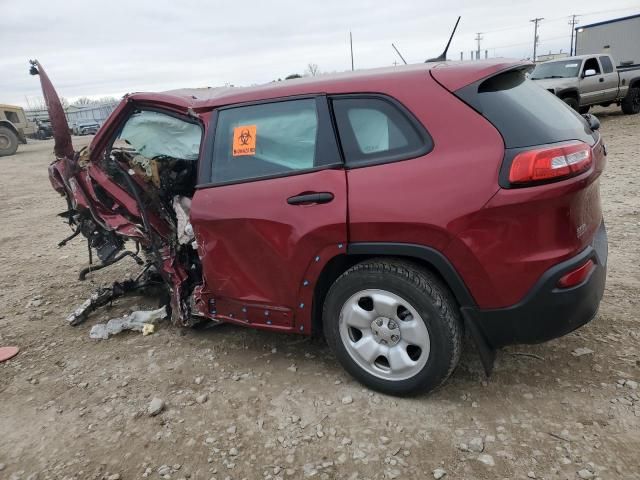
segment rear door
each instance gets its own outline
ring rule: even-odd
[[[201,161],[200,184],[192,202],[191,220],[196,236],[208,295],[214,299],[216,315],[223,319],[272,328],[300,330],[295,323],[296,312],[312,305],[299,305],[300,288],[314,280],[303,277],[324,248],[347,243],[347,209],[346,178],[331,124],[326,98],[322,95],[233,106],[218,110],[215,131],[211,133],[210,143]]]
[[[603,102],[612,101],[616,99],[618,95],[619,76],[615,70],[611,58],[607,54],[599,57],[602,68],[602,76],[601,87],[602,89],[600,101]]]

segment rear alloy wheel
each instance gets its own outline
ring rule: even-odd
[[[4,126],[0,126],[0,156],[8,156],[13,155],[16,151],[18,147],[18,138],[16,134],[10,129]]]
[[[323,312],[324,331],[329,344],[346,370],[365,385],[392,395],[404,395],[432,390],[445,381],[457,364],[461,349],[462,328],[456,304],[447,288],[429,272],[410,263],[380,260],[374,260],[353,266],[335,282],[328,293]]]
[[[622,99],[621,104],[621,108],[624,114],[636,114],[640,113],[640,87],[629,88],[627,95]]]

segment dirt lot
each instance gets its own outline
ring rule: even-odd
[[[16,156],[1,159],[0,190],[0,345],[17,344],[22,350],[18,357],[0,365],[0,479],[89,479],[188,478],[195,479],[318,478],[433,478],[433,469],[442,468],[450,479],[543,478],[640,478],[640,387],[640,322],[637,314],[640,303],[640,116],[623,116],[614,108],[598,111],[609,150],[609,163],[602,182],[602,195],[609,232],[610,258],[607,288],[599,315],[591,324],[564,338],[543,345],[515,347],[500,351],[494,375],[487,381],[470,343],[457,370],[445,387],[428,396],[410,399],[391,398],[363,389],[345,374],[322,342],[228,326],[196,330],[179,330],[164,324],[158,333],[148,336],[127,332],[102,342],[89,339],[90,326],[136,308],[157,307],[157,299],[138,297],[120,300],[110,309],[102,309],[76,329],[66,325],[65,316],[99,284],[121,279],[133,261],[93,275],[91,281],[78,282],[78,270],[87,263],[86,244],[78,238],[61,250],[55,244],[70,232],[58,214],[65,204],[49,186],[46,167],[52,157],[52,141],[35,142],[21,148]],[[152,417],[146,411],[154,396],[165,401],[164,412]],[[579,348],[590,349],[582,356],[573,355]],[[76,147],[89,141],[76,138]]]

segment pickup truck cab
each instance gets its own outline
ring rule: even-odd
[[[581,113],[587,113],[590,107],[594,105],[608,106],[614,103],[620,106],[625,114],[636,114],[640,112],[640,65],[620,66],[616,67],[612,57],[606,54],[594,54],[570,57],[537,64],[530,76],[531,80],[560,98],[573,108]]]
[[[608,243],[600,205],[599,182],[607,153],[596,126],[526,78],[529,62],[495,60],[462,63],[437,62],[298,79],[246,88],[197,89],[127,95],[84,150],[75,153],[59,99],[42,67],[35,61],[32,70],[40,78],[54,128],[56,160],[48,167],[52,187],[66,199],[64,217],[76,235],[82,233],[102,263],[87,268],[92,272],[126,258],[137,260],[141,273],[96,293],[67,319],[74,326],[91,305],[106,304],[114,293],[164,284],[174,324],[187,327],[196,321],[233,323],[244,327],[302,335],[323,335],[346,370],[367,386],[395,395],[431,390],[445,381],[459,362],[464,329],[472,334],[487,372],[491,370],[495,349],[509,344],[542,342],[573,331],[593,319],[604,291]]]

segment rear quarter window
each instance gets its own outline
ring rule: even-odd
[[[384,96],[351,95],[332,97],[332,105],[346,164],[352,167],[403,160],[417,157],[428,153],[433,147],[432,139],[423,127],[412,114],[398,103]]]
[[[591,145],[595,144],[595,137],[585,119],[554,95],[525,77],[525,70],[510,70],[465,87],[455,92],[457,96],[471,106],[495,126],[503,137],[506,148],[518,148],[560,142],[568,140],[581,140]]]

